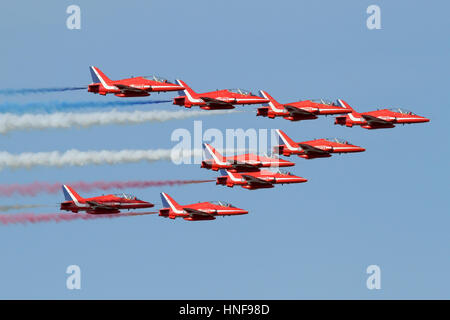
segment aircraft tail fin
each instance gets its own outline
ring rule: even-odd
[[[71,201],[78,202],[83,200],[83,199],[74,189],[67,185],[63,185],[62,188],[64,196],[66,201]]]
[[[107,77],[101,70],[94,66],[90,66],[90,70],[92,79],[94,83],[102,83],[103,86],[112,84],[112,80]]]
[[[214,148],[210,145],[206,143],[203,143],[203,147],[207,156],[208,155],[212,158],[215,163],[225,165],[223,164],[227,164],[226,160],[223,156],[222,154],[221,154]]]
[[[269,100],[268,105],[271,110],[275,112],[279,112],[284,110],[284,109],[283,105],[278,102],[264,90],[260,90],[259,92],[261,97],[265,98],[265,99]]]
[[[277,129],[275,130],[278,135],[280,145],[287,145],[285,146],[289,149],[294,149],[299,148],[299,145],[290,138],[286,133],[279,129]]]
[[[361,114],[357,112],[346,102],[344,100],[338,99],[337,101],[340,106],[345,109],[350,110],[350,112],[346,114],[341,116],[337,116],[335,119],[335,124],[340,125],[346,125],[347,127],[351,127],[353,126],[353,122],[358,121],[362,121]]]
[[[198,94],[187,85],[184,81],[177,79],[176,82],[179,85],[185,88],[185,90],[181,91],[179,91],[180,96],[185,96],[189,99],[188,100],[198,99]]]
[[[185,97],[186,96],[184,90],[178,90],[177,92],[178,96],[183,97]],[[180,85],[177,79],[176,79],[172,82],[175,84]]]
[[[358,114],[347,102],[341,99],[337,99],[337,101],[340,107],[351,110],[351,113],[354,114]]]
[[[184,210],[183,209],[172,197],[171,197],[167,194],[163,192],[160,194],[162,202],[164,208],[170,208],[174,211]]]

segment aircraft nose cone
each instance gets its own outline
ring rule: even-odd
[[[149,202],[143,201],[142,200],[142,204],[148,206],[148,207],[152,207],[155,205]]]
[[[289,166],[294,166],[295,164],[296,163],[286,160],[284,160],[280,159],[280,165]]]
[[[296,180],[301,183],[307,182],[308,180],[304,178],[300,177],[299,176]]]

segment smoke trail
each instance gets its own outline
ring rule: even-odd
[[[26,205],[4,205],[0,206],[0,211],[3,212],[13,210],[22,209],[33,208],[41,207],[45,206],[43,205],[32,204],[28,205],[24,204]]]
[[[82,86],[84,87],[61,87],[39,88],[30,88],[8,89],[0,89],[0,94],[3,95],[21,95],[30,94],[43,93],[60,92],[69,91],[82,90],[87,88],[87,86]]]
[[[60,214],[56,213],[46,214],[22,213],[14,214],[0,214],[0,224],[6,225],[11,224],[24,224],[46,222],[57,222],[79,220],[89,220],[110,218],[114,218],[144,215],[153,214],[157,212],[140,212],[142,213],[104,214]]]
[[[128,149],[117,151],[104,150],[94,151],[81,151],[73,149],[63,152],[56,151],[48,152],[40,152],[32,153],[28,152],[17,154],[12,154],[8,152],[0,152],[0,170],[7,168],[15,169],[22,168],[31,168],[37,166],[57,167],[68,166],[102,165],[106,164],[110,165],[128,163],[135,163],[143,161],[151,162],[164,160],[171,161],[176,164],[200,164],[203,153],[203,149],[187,149],[177,146],[172,149],[136,150]],[[222,153],[228,156],[244,152],[254,152],[254,149],[237,148],[235,149],[224,149]],[[192,163],[192,156],[194,158]]]
[[[58,151],[49,152],[45,152],[13,154],[6,152],[0,152],[0,170],[6,168],[31,168],[37,166],[49,166],[53,167],[94,165],[109,164],[134,163],[142,161],[152,162],[161,160],[172,161],[178,161],[181,157],[196,155],[201,157],[202,153],[202,149],[186,150],[177,150],[165,149],[143,150],[129,150],[111,151],[107,150],[93,151],[81,151],[73,149],[62,153]]]
[[[112,189],[121,190],[131,188],[142,188],[166,186],[170,186],[191,184],[211,182],[216,180],[162,180],[160,181],[112,181],[108,182],[104,181],[84,182],[72,182],[66,183],[78,191],[89,192],[93,190],[108,190]],[[54,194],[60,192],[61,190],[62,183],[35,182],[28,184],[22,184],[0,185],[0,196],[5,196],[9,197],[16,194],[24,196],[35,196],[42,193]],[[2,208],[0,205],[0,212]]]
[[[0,133],[4,134],[16,130],[23,130],[78,127],[88,127],[96,125],[104,125],[119,124],[124,125],[145,123],[146,122],[162,122],[172,120],[186,119],[192,117],[214,115],[219,115],[231,113],[240,111],[227,110],[223,110],[207,112],[201,111],[138,111],[126,112],[113,110],[108,112],[76,113],[31,114],[16,115],[9,113],[1,115],[0,120]]]
[[[7,102],[0,104],[0,111],[5,112],[17,113],[36,112],[52,112],[76,110],[98,108],[102,108],[120,106],[130,106],[155,104],[171,102],[171,100],[150,100],[145,99],[141,100],[122,100],[100,101],[84,101],[76,102],[52,101],[43,103],[41,102],[35,102],[23,104],[18,104],[14,102]]]

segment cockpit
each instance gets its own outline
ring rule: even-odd
[[[334,106],[338,106],[340,105],[336,102],[338,101],[334,102],[326,99],[319,98],[321,99],[310,99],[310,101],[313,101],[311,102],[327,105]]]
[[[231,207],[235,208],[234,207],[231,203],[229,203],[222,201],[218,200],[220,201],[210,201],[211,203],[221,206],[227,207]]]
[[[228,89],[228,91],[235,93],[246,95],[253,95],[251,91],[238,88],[234,88],[232,89]]]
[[[415,115],[416,114],[408,110],[400,108],[390,108],[392,109],[388,109],[391,111],[403,114],[411,115]]]
[[[139,199],[135,196],[131,194],[121,193],[119,194],[114,194],[114,196],[128,200],[141,200]]]
[[[283,169],[279,169],[277,172],[281,174],[288,175],[293,175],[288,171]]]
[[[344,144],[351,144],[350,142],[344,139],[334,137],[332,138],[325,138],[323,139],[331,142],[332,142]]]
[[[163,77],[155,75],[151,75],[147,76],[144,76],[142,77],[148,80],[151,80],[160,82],[165,83],[173,83],[171,82],[167,79]]]

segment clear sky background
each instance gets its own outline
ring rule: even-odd
[[[255,117],[256,106],[239,107],[253,112],[201,118],[204,128],[282,128],[297,141],[336,135],[368,149],[364,153],[313,160],[291,158],[298,164],[290,171],[310,180],[306,183],[255,191],[204,184],[175,187],[126,190],[160,206],[159,192],[166,191],[180,203],[222,199],[249,210],[249,215],[196,223],[150,216],[106,220],[0,226],[0,298],[116,298],[183,299],[250,298],[273,299],[331,298],[450,298],[449,173],[449,30],[449,1],[193,1],[8,1],[0,9],[1,60],[0,88],[46,87],[90,84],[89,64],[99,66],[111,79],[156,73],[172,79],[181,78],[199,92],[231,87],[267,90],[282,103],[305,98],[342,98],[359,111],[369,111],[378,107],[404,107],[429,118],[432,122],[373,131],[335,126],[332,117],[298,123]],[[105,150],[171,148],[170,134],[177,128],[193,129],[193,119],[153,124],[21,132],[0,136],[0,149],[13,153],[75,149],[84,150]],[[0,171],[0,183],[59,182],[109,180],[214,179],[217,175],[196,165],[177,166],[169,162],[7,170]],[[119,99],[81,92],[0,97],[1,102],[105,101]],[[0,204],[38,203],[51,205],[35,212],[57,212],[63,194],[34,197],[0,198]],[[66,267],[74,263],[82,267],[82,290],[66,290]],[[72,3],[81,6],[81,30],[66,29],[66,7]],[[368,30],[366,8],[373,3],[381,7],[382,30]],[[381,267],[381,290],[366,289],[366,267],[375,264]],[[169,103],[143,107],[139,109],[180,110]],[[155,99],[174,97],[170,93],[150,96]]]

